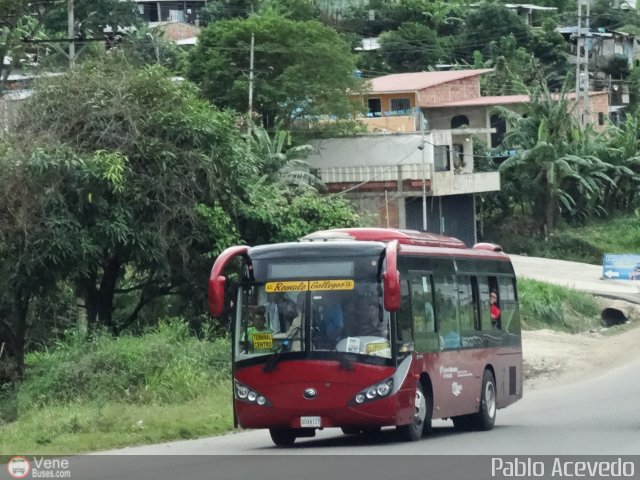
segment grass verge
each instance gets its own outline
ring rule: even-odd
[[[520,310],[523,329],[533,330],[546,328],[571,333],[578,333],[602,326],[599,308],[594,296],[571,289],[534,280],[522,279],[517,282],[520,299]]]
[[[29,354],[26,359],[26,377],[20,385],[0,392],[0,455],[22,454],[68,454],[217,434],[232,429],[230,373],[230,347],[228,339],[202,340],[192,337],[184,321],[176,320],[161,323],[141,336],[124,336],[116,338],[106,335],[97,335],[88,340],[71,333],[51,350]]]

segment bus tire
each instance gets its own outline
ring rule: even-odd
[[[497,406],[496,408],[496,387],[494,377],[490,370],[485,369],[483,375],[480,406],[479,410],[472,418],[472,425],[476,430],[485,431],[491,430],[495,424]]]
[[[416,387],[415,410],[413,421],[410,424],[397,426],[397,430],[403,440],[408,441],[418,441],[423,435],[428,416],[429,432],[431,428],[431,418],[432,402],[430,394],[425,396],[421,383],[419,381]]]
[[[295,431],[292,429],[269,429],[270,435],[273,442],[276,446],[285,447],[289,447],[293,445],[295,441],[296,437]]]

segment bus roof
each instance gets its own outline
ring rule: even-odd
[[[459,239],[442,235],[412,230],[389,228],[343,228],[318,231],[301,238],[304,241],[317,241],[336,239],[352,239],[362,241],[378,241],[385,242],[397,240],[399,244],[403,244],[447,248],[467,249],[466,245]]]

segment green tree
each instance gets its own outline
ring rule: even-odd
[[[29,38],[35,36],[42,28],[40,20],[36,15],[34,4],[26,0],[0,0],[0,95],[11,71],[20,66],[20,62],[24,59],[27,51],[27,45],[21,41],[24,38]]]
[[[171,81],[168,72],[157,67],[138,70],[114,59],[87,65],[41,85],[25,106],[25,115],[17,127],[18,136],[31,139],[56,138],[78,155],[102,158],[108,166],[109,175],[122,176],[122,188],[98,189],[78,181],[60,183],[48,188],[60,189],[68,202],[65,206],[80,226],[83,240],[94,252],[74,278],[80,295],[84,297],[90,323],[99,322],[116,332],[134,322],[143,307],[161,296],[182,293],[196,302],[202,300],[204,293],[196,273],[204,274],[210,266],[206,253],[221,250],[228,242],[237,241],[230,215],[236,202],[242,200],[244,179],[257,173],[234,126],[232,114],[218,112],[200,99],[192,86]],[[127,312],[121,312],[114,318],[116,295],[138,292],[138,303]],[[206,205],[212,211],[203,211],[200,205]]]
[[[536,59],[527,49],[517,46],[517,41],[511,34],[489,44],[489,58],[483,62],[481,53],[476,50],[475,63],[476,68],[493,68],[494,71],[482,76],[481,82],[484,95],[510,95],[527,93],[526,85],[530,85],[540,78],[540,66]]]
[[[531,37],[530,29],[519,16],[501,4],[485,2],[468,12],[465,21],[465,31],[462,43],[459,47],[459,51],[467,60],[471,61],[475,50],[479,50],[484,54],[488,54],[489,46],[492,42],[498,42],[501,37],[512,35],[516,42],[517,47],[528,47]]]
[[[327,114],[342,116],[351,114],[354,110],[354,102],[349,99],[349,93],[360,91],[361,83],[355,76],[355,57],[350,51],[349,45],[333,30],[316,21],[293,21],[269,10],[261,15],[255,15],[245,20],[241,19],[219,21],[203,30],[197,47],[190,56],[189,77],[200,86],[204,95],[219,106],[234,108],[239,111],[246,111],[249,88],[248,78],[251,34],[255,34],[255,78],[253,94],[253,109],[260,115],[265,126],[271,127],[281,122],[284,129],[297,118]]]
[[[291,133],[283,131],[277,131],[272,138],[262,126],[252,130],[252,135],[250,142],[252,154],[257,157],[263,175],[259,182],[290,192],[310,188],[323,191],[324,185],[319,178],[310,173],[309,164],[304,160],[314,148],[308,144],[298,145],[286,149],[285,143],[291,143]]]
[[[502,111],[509,120],[513,129],[505,136],[505,144],[518,150],[517,154],[504,162],[499,169],[512,185],[510,189],[518,198],[513,199],[529,203],[533,215],[539,222],[547,236],[555,225],[561,210],[575,214],[579,195],[591,198],[600,195],[603,181],[610,181],[604,172],[606,166],[593,153],[599,147],[591,145],[585,150],[585,140],[590,139],[588,132],[581,132],[571,108],[571,103],[565,94],[555,95],[550,93],[545,84],[531,93],[531,99],[522,115]]]
[[[307,234],[317,230],[341,227],[352,227],[363,226],[363,220],[354,210],[352,205],[347,201],[341,198],[333,196],[320,196],[308,189],[287,192],[272,186],[257,183],[252,191],[249,202],[243,204],[239,211],[239,229],[243,238],[251,245],[278,242],[294,241]],[[264,207],[269,204],[269,208]]]
[[[638,189],[640,185],[640,130],[640,123],[636,117],[629,116],[623,124],[617,126],[609,125],[606,134],[606,143],[600,154],[601,159],[610,166],[607,172],[608,177],[612,179],[612,183],[606,186],[602,205],[610,213],[614,210],[629,211],[638,206]]]
[[[23,371],[28,312],[32,301],[35,297],[55,288],[56,283],[77,269],[83,269],[86,261],[98,254],[96,245],[84,236],[83,226],[68,204],[70,195],[82,196],[82,192],[73,192],[81,183],[88,193],[117,187],[122,179],[118,172],[122,164],[120,156],[110,158],[99,152],[94,155],[81,156],[49,139],[44,139],[37,148],[28,139],[15,137],[4,140],[0,147],[0,310],[6,310],[6,315],[0,315],[0,342],[15,370],[15,375],[20,376]],[[10,379],[5,371],[5,379],[0,372],[0,384]]]
[[[131,0],[74,0],[75,34],[80,38],[100,37],[104,35],[104,29],[109,28],[115,33],[119,27],[128,27],[140,25],[143,20],[138,12],[136,3]],[[67,10],[68,4],[66,0],[54,0],[49,5],[44,20],[45,27],[52,33],[60,32],[67,36],[68,23]]]
[[[380,37],[381,51],[385,61],[396,72],[409,72],[422,71],[442,60],[445,55],[444,49],[440,46],[438,37],[435,31],[421,24],[409,22],[401,25],[398,30],[384,33]]]

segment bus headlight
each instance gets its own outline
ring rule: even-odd
[[[362,404],[366,402],[383,398],[389,395],[393,388],[393,378],[391,377],[368,387],[357,393],[351,401],[350,404]]]
[[[234,381],[234,399],[261,406],[271,406],[270,402],[266,398],[266,397],[254,389],[248,387],[235,380]]]

